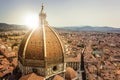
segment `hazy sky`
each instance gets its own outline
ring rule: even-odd
[[[45,10],[47,14],[47,19],[50,25],[55,26],[79,26],[83,25],[100,26],[105,26],[120,27],[120,0],[0,0],[0,22],[3,22],[13,24],[24,24],[24,20],[25,16],[30,14],[33,13],[39,14],[41,7],[41,3],[44,2],[45,6]]]

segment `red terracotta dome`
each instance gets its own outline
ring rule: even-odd
[[[64,80],[64,78],[58,75],[57,75],[52,79],[55,80]]]
[[[65,75],[66,80],[71,80],[75,78],[77,76],[76,73],[73,68],[69,67],[67,67]]]
[[[20,46],[18,54],[18,58],[21,63],[26,66],[39,66],[43,67],[49,65],[49,66],[53,64],[59,63],[63,63],[64,61],[64,57],[62,44],[58,35],[49,25],[46,20],[46,15],[44,11],[43,10],[43,5],[42,8],[40,15],[40,24],[38,28],[34,30],[29,31],[23,39]]]

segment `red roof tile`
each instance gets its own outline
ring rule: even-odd
[[[20,80],[44,80],[44,78],[35,74],[36,73],[30,73],[32,74],[25,75],[20,78]]]
[[[55,80],[64,80],[64,78],[58,75],[57,75],[52,79]]]

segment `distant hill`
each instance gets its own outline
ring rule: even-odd
[[[4,23],[0,23],[0,31],[4,31],[13,30],[26,30],[28,28],[26,26],[22,25],[9,24]]]
[[[95,26],[97,27],[89,26],[69,26],[65,27],[55,27],[55,29],[60,30],[74,31],[94,31],[107,32],[120,32],[120,28],[106,27],[99,27]],[[18,25],[12,24],[0,23],[0,31],[4,31],[13,30],[27,30],[28,28],[24,25]]]
[[[94,31],[107,32],[120,32],[120,28],[106,27],[99,27],[85,26],[67,26],[69,27],[64,27],[56,28],[60,30],[64,30],[77,31]]]

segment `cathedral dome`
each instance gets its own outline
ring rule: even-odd
[[[58,75],[57,75],[52,79],[55,80],[64,80],[64,78]]]
[[[75,78],[77,76],[75,70],[73,68],[69,67],[67,67],[65,75],[65,77],[67,80],[71,80]]]
[[[45,18],[46,18],[46,14],[43,10],[43,5],[42,8],[40,15],[40,24],[38,28],[34,30],[29,31],[25,36],[21,43],[18,54],[18,58],[21,64],[22,62],[22,65],[29,66],[42,67],[55,64],[62,63],[64,62],[64,53],[63,55],[64,51],[62,45],[62,44],[58,35],[54,30],[50,27]],[[55,69],[58,67],[53,68]]]

